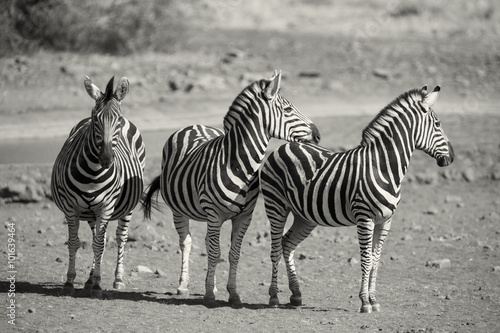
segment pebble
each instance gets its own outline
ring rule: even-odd
[[[445,199],[445,203],[459,203],[463,202],[463,200],[460,196],[456,195],[447,195]]]
[[[352,265],[356,265],[360,263],[359,262],[356,258],[352,257],[348,259],[348,263]]]
[[[54,260],[57,262],[61,263],[62,261],[62,259],[58,257]]]
[[[496,266],[492,267],[492,272],[499,273],[500,271],[500,266]]]
[[[413,240],[413,237],[411,235],[407,234],[405,235],[401,238],[401,240],[406,241]]]
[[[142,265],[138,265],[137,268],[137,272],[140,273],[153,273],[153,271],[149,268],[145,266]]]
[[[28,309],[28,313],[36,313],[36,309],[30,308]]]
[[[160,277],[165,277],[167,274],[163,271],[160,269],[156,269],[155,274],[159,275],[157,276]]]
[[[431,215],[437,215],[439,213],[439,209],[438,208],[434,206],[430,206],[429,208],[428,206],[428,209],[424,211],[424,214]]]
[[[46,243],[46,246],[51,247],[55,246],[54,245],[54,243],[50,240],[49,239]]]
[[[463,178],[468,182],[472,182],[476,180],[475,172],[474,169],[470,168],[466,168],[462,173]]]
[[[440,260],[428,261],[426,262],[426,266],[430,267],[443,268],[447,268],[451,267],[451,263],[450,259],[438,259]]]

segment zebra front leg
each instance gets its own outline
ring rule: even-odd
[[[295,215],[293,224],[283,238],[283,254],[287,270],[289,283],[289,287],[292,292],[292,296],[290,298],[290,303],[294,306],[302,306],[302,298],[300,290],[300,287],[297,276],[293,257],[296,247],[305,239],[309,236],[316,226],[311,224],[307,221],[298,216]]]
[[[181,252],[181,272],[179,280],[179,285],[177,289],[177,294],[186,296],[189,295],[189,260],[192,243],[192,239],[190,234],[189,225],[189,220],[187,217],[174,213],[173,218],[174,224],[179,237],[179,245]]]
[[[372,267],[369,282],[368,293],[369,291],[369,299],[371,306],[372,311],[376,312],[380,311],[380,306],[376,299],[376,283],[377,275],[382,248],[387,235],[390,229],[391,218],[383,223],[375,225],[374,229],[372,245]]]
[[[229,293],[229,302],[232,307],[238,308],[242,306],[241,300],[239,295],[237,292],[237,269],[240,256],[242,240],[250,224],[255,204],[247,211],[243,213],[245,215],[240,215],[232,219],[231,247],[229,254],[229,260],[230,268],[227,289]]]
[[[216,222],[210,222],[210,220],[207,224],[207,232],[205,240],[206,245],[206,249],[208,256],[208,266],[206,278],[205,283],[205,291],[204,302],[205,306],[209,307],[213,307],[216,305],[215,300],[215,295],[214,291],[215,285],[215,276],[216,266],[219,260],[221,255],[220,248],[220,232],[222,223],[218,221]]]
[[[62,289],[62,295],[66,295],[73,296],[75,292],[74,287],[74,280],[76,277],[76,271],[75,267],[76,263],[76,255],[77,251],[81,244],[78,235],[79,225],[80,221],[78,216],[74,215],[66,215],[66,220],[68,224],[68,239],[69,261],[67,273],[67,279]]]
[[[117,263],[115,273],[115,279],[113,285],[113,289],[124,289],[125,285],[123,281],[124,269],[123,260],[124,262],[124,251],[126,243],[128,239],[128,227],[132,216],[132,212],[131,212],[125,216],[118,221],[116,232],[117,256]]]
[[[95,267],[95,258],[93,255],[93,260],[91,268],[89,275],[89,277],[85,283],[84,288],[85,290],[89,290],[92,288],[93,284],[92,279]],[[95,220],[93,221],[89,221],[89,227],[91,228],[92,236],[92,240],[95,236]]]
[[[372,307],[369,298],[369,283],[370,277],[372,270],[372,240],[373,236],[374,224],[372,220],[366,221],[357,221],[357,232],[360,249],[361,265],[362,274],[361,285],[359,296],[362,303],[360,310],[361,313],[372,313]]]
[[[93,245],[94,259],[95,265],[94,272],[92,278],[93,285],[90,291],[91,298],[102,298],[102,288],[100,287],[101,277],[101,269],[102,261],[106,243],[106,231],[107,227],[108,219],[97,219],[97,228],[95,236],[93,238]]]

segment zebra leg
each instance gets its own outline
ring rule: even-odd
[[[293,256],[296,248],[301,242],[309,236],[316,226],[311,224],[307,221],[296,215],[294,217],[294,222],[283,238],[283,253],[288,275],[289,287],[292,292],[292,296],[290,298],[290,303],[294,306],[302,306],[302,300],[299,283],[297,277]]]
[[[205,291],[204,302],[205,306],[210,307],[215,307],[215,296],[214,292],[215,282],[215,276],[216,266],[219,260],[221,255],[220,246],[220,234],[222,223],[218,221],[216,222],[212,221],[208,221],[207,226],[207,232],[205,240],[206,245],[206,249],[208,256],[208,266],[206,278],[205,283]]]
[[[94,273],[95,265],[95,257],[93,257],[93,260],[91,268],[89,275],[89,277],[85,283],[84,288],[85,290],[89,290],[91,289],[93,285],[92,278]],[[89,227],[91,228],[92,234],[92,238],[96,237],[95,236],[95,221],[89,221]]]
[[[97,228],[95,236],[93,238],[93,248],[95,265],[94,272],[92,278],[93,285],[90,294],[91,298],[102,298],[102,290],[100,286],[101,278],[101,266],[105,247],[106,243],[106,231],[107,227],[108,219],[101,218],[97,220]]]
[[[181,272],[179,280],[179,285],[177,289],[177,295],[189,295],[189,260],[192,242],[189,227],[189,220],[187,217],[174,213],[173,218],[174,224],[179,237],[179,245],[181,252]]]
[[[236,281],[237,277],[237,269],[240,256],[241,246],[243,238],[250,224],[255,204],[254,203],[250,210],[243,213],[232,219],[231,247],[229,254],[229,260],[230,268],[227,289],[229,293],[229,303],[234,307],[241,307],[241,301],[237,291],[237,285]]]
[[[76,255],[77,251],[80,246],[80,241],[78,236],[79,224],[80,224],[79,217],[75,215],[66,215],[66,220],[68,224],[68,239],[69,261],[67,275],[67,280],[64,285],[62,291],[62,295],[66,295],[73,296],[75,292],[74,287],[74,280],[76,277],[76,271],[75,267],[76,261]]]
[[[362,274],[361,285],[359,296],[362,303],[360,310],[361,313],[369,313],[373,310],[369,299],[369,292],[368,290],[370,277],[372,270],[372,241],[374,228],[374,224],[372,220],[362,220],[357,222],[357,231],[358,239],[360,247],[361,265]]]
[[[270,221],[271,239],[272,242],[271,247],[271,251],[270,255],[272,263],[272,274],[271,283],[269,289],[270,300],[269,301],[269,306],[274,307],[279,307],[279,300],[278,295],[279,291],[278,284],[278,271],[279,263],[281,259],[283,252],[282,243],[283,237],[283,233],[289,211],[283,212],[283,215],[279,214],[271,214],[271,210],[267,210],[267,204],[266,207],[266,211],[268,215]]]
[[[126,243],[128,239],[128,228],[132,215],[132,211],[118,221],[116,232],[117,256],[117,264],[115,272],[115,279],[113,285],[113,289],[124,289],[125,285],[123,281],[124,269],[123,260],[124,262],[124,251]]]
[[[380,311],[380,306],[376,300],[376,283],[377,275],[381,253],[382,247],[386,237],[390,229],[391,218],[383,223],[375,225],[374,229],[372,245],[372,267],[369,282],[369,286],[368,290],[369,294],[369,299],[371,306],[372,311],[376,312]]]

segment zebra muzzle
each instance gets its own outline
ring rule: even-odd
[[[110,149],[104,149],[99,156],[99,163],[101,166],[102,167],[106,169],[110,167],[114,161],[115,156],[113,151]]]
[[[452,146],[450,142],[448,142],[448,148],[449,154],[446,156],[442,156],[437,159],[437,162],[438,166],[443,167],[449,166],[454,160],[454,151]]]

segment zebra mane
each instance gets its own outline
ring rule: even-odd
[[[223,120],[225,132],[230,128],[230,118],[236,119],[242,117],[237,114],[242,114],[246,116],[251,116],[253,112],[252,111],[253,108],[252,105],[257,97],[263,89],[265,89],[268,80],[262,79],[250,84],[241,91],[236,97],[233,101],[230,107]]]
[[[408,111],[408,107],[418,101],[422,101],[427,94],[421,89],[412,89],[400,95],[381,110],[362,132],[361,146],[366,146],[369,142],[373,142],[375,138],[380,136],[380,133],[384,133],[389,126],[393,121],[393,120],[399,113]],[[405,104],[401,103],[405,100]]]

